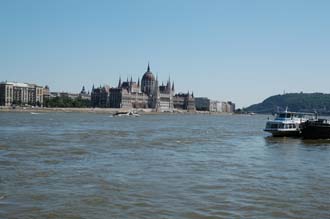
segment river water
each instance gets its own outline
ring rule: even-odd
[[[145,115],[137,118],[111,117],[105,114],[81,113],[47,113],[41,114],[19,113],[0,113],[0,218],[71,218],[101,219],[110,218],[297,218],[330,218],[330,141],[306,141],[290,138],[272,138],[262,131],[268,116],[236,116],[192,115]]]

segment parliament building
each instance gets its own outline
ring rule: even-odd
[[[175,94],[174,82],[171,83],[170,79],[168,79],[167,83],[159,85],[158,76],[157,79],[151,71],[148,63],[147,71],[144,74],[140,82],[140,79],[136,82],[131,79],[122,82],[120,77],[117,87],[113,87],[105,86],[97,88],[93,86],[91,94],[91,103],[93,107],[126,108],[124,109],[139,108],[152,109],[158,112],[172,112],[174,108],[188,110],[195,110],[194,94]]]

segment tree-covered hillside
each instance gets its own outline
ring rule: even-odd
[[[289,111],[312,112],[316,111],[322,114],[330,114],[330,94],[318,93],[288,93],[288,94],[272,96],[266,99],[261,103],[252,105],[245,109],[246,111],[260,113],[271,113],[275,112],[279,110],[284,110],[287,106]]]

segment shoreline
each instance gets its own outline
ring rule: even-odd
[[[109,114],[113,114],[119,112],[126,112],[133,111],[139,114],[146,115],[172,114],[176,115],[179,114],[187,114],[196,115],[194,114],[203,115],[234,115],[234,113],[215,112],[203,111],[195,111],[179,110],[175,110],[172,112],[157,112],[150,109],[133,109],[111,108],[42,108],[20,107],[15,109],[6,107],[7,108],[0,108],[0,113],[3,112],[34,113],[32,112],[41,113],[88,113]]]

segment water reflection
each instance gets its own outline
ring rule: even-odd
[[[268,137],[264,137],[265,143],[265,144],[269,146],[280,145],[300,145],[309,147],[313,147],[326,146],[330,148],[330,139],[305,139],[297,137],[280,137],[266,136]]]
[[[286,145],[293,144],[301,144],[302,140],[300,138],[286,137],[278,137],[268,136],[264,138],[266,145],[271,145],[288,144]]]
[[[330,150],[330,139],[301,139],[302,144],[306,146],[315,146],[319,147],[320,146],[324,146],[329,147]]]

